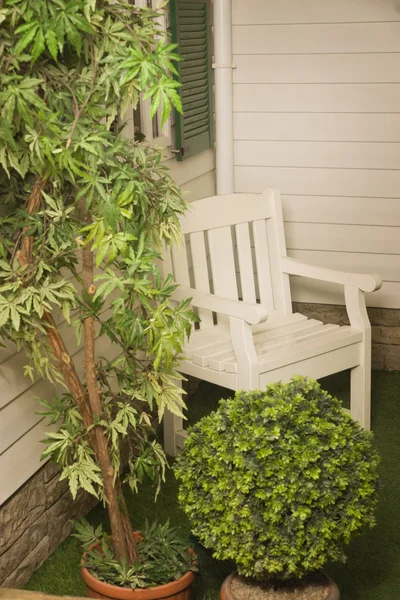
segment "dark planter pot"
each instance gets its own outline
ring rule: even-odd
[[[244,598],[239,596],[232,592],[232,588],[231,587],[233,579],[239,575],[235,572],[226,578],[221,588],[220,593],[220,600],[247,600]],[[335,582],[328,575],[324,575],[329,583],[329,587],[326,595],[324,600],[340,600],[340,593],[338,588]]]
[[[190,600],[191,596],[191,586],[195,579],[195,572],[189,571],[182,577],[179,580],[162,585],[150,588],[133,590],[130,588],[124,588],[100,581],[90,573],[86,567],[81,566],[81,575],[86,587],[86,593],[88,598],[102,598],[108,600]],[[85,553],[82,558],[82,562],[84,561]],[[99,546],[95,543],[93,547]],[[191,553],[194,550],[190,549]]]

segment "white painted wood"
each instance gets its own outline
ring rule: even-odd
[[[233,247],[232,232],[230,227],[222,227],[215,229],[213,228],[208,230],[208,237],[210,252],[210,258],[214,293],[218,296],[223,296],[227,298],[238,299],[238,294]]]
[[[382,84],[367,83],[363,84],[295,84],[290,83],[286,84],[234,84],[234,112],[288,112],[343,113],[399,113],[400,93],[400,83]]]
[[[211,310],[215,312],[219,312],[228,316],[236,318],[240,318],[251,324],[256,324],[267,319],[268,313],[264,306],[257,304],[248,304],[228,296],[220,296],[216,294],[209,294],[181,285],[171,295],[171,300],[179,301],[191,297],[193,305],[207,310]],[[226,292],[229,293],[228,287]]]
[[[257,194],[246,194],[238,198],[236,194],[234,195],[214,196],[209,198],[205,198],[198,202],[193,202],[190,210],[181,221],[182,230],[184,234],[192,233],[198,231],[206,231],[209,229],[219,228],[268,218],[272,216],[272,211],[268,200],[265,196]],[[212,220],[210,223],[210,215],[212,215]]]
[[[249,227],[249,223],[237,224],[235,228],[239,265],[242,296],[244,302],[255,304],[256,300],[255,282],[254,280],[252,256]]]
[[[301,0],[280,0],[276,2],[253,0],[233,0],[233,21],[234,25],[251,24],[271,24],[324,23],[374,22],[379,21],[398,21],[400,17],[400,10],[396,0]]]
[[[198,178],[215,169],[215,162],[213,150],[210,149],[198,155],[189,158],[182,162],[178,162],[175,157],[164,162],[165,166],[168,170],[169,174],[178,185],[188,184],[188,189],[190,189],[190,183]]]
[[[363,273],[378,272],[384,282],[400,282],[400,274],[399,257],[396,255],[385,255],[383,261],[381,255],[364,253],[351,253],[351,265],[356,272]],[[349,254],[345,252],[318,251],[298,250],[290,250],[290,256],[302,262],[322,267],[344,271],[349,267]]]
[[[274,167],[235,167],[235,184],[237,193],[261,193],[266,185],[279,188],[282,194],[326,195],[333,196],[384,198],[400,198],[400,170],[392,171],[357,169],[325,169]]]
[[[196,289],[203,292],[209,293],[210,289],[207,256],[205,242],[204,232],[197,232],[190,235],[190,242],[193,265],[194,279]],[[212,311],[199,308],[198,314],[201,320],[199,328],[210,327],[214,325]]]
[[[315,302],[325,304],[333,304],[344,305],[344,296],[343,289],[337,284],[326,283],[295,277],[291,277],[291,283],[292,295],[293,301],[310,303]],[[376,292],[367,295],[367,305],[370,307],[400,309],[400,284],[397,282],[384,282],[381,289]]]
[[[359,421],[364,428],[370,430],[371,397],[371,328],[366,308],[365,297],[358,288],[346,284],[345,289],[345,297],[347,313],[352,327],[357,330],[361,331],[363,335],[362,343],[360,349],[360,364],[351,370],[351,413],[353,418]]]
[[[286,83],[399,83],[400,53],[361,53],[347,54],[339,53],[334,54],[239,54],[234,56],[233,60],[236,66],[234,73],[234,83],[267,83],[271,84]]]
[[[235,165],[241,166],[315,167],[320,168],[397,169],[399,165],[400,143],[318,142],[286,141],[253,141],[235,141]]]
[[[266,348],[271,346],[276,347],[281,343],[294,340],[300,337],[304,338],[309,334],[322,328],[322,322],[312,319],[294,320],[289,316],[287,323],[275,328],[268,328],[260,334],[253,335],[254,345],[257,353]],[[222,350],[218,350],[215,346],[209,345],[208,349],[208,353],[203,351],[203,356],[208,358],[207,364],[212,370],[224,371],[227,363],[237,365],[236,356],[232,345],[226,351],[221,343]],[[238,369],[234,366],[231,371],[236,373]]]
[[[400,226],[400,198],[373,198],[351,197],[295,195],[282,196],[284,217],[286,222],[317,223],[324,223],[348,225]]]
[[[380,289],[382,282],[379,275],[361,274],[337,271],[306,264],[291,258],[284,257],[281,262],[283,271],[287,274],[301,276],[322,281],[341,284],[341,285],[358,287],[362,292],[373,292]]]
[[[288,35],[288,25],[237,25],[233,27],[233,54],[285,54],[340,53],[344,54],[351,53],[400,52],[400,21],[394,22],[354,23],[338,24],[334,23],[312,24],[294,24],[290,26],[290,35]]]
[[[36,472],[41,465],[40,458],[44,450],[44,446],[40,441],[45,437],[45,433],[56,430],[56,426],[50,425],[44,420],[43,420],[30,430],[15,444],[6,452],[0,456],[0,471],[1,475],[0,498],[0,505]]]
[[[303,376],[310,377],[314,379],[327,376],[349,369],[359,364],[359,344],[352,344],[352,345],[330,351],[326,353],[299,361],[296,365],[297,372],[302,374]],[[293,365],[288,365],[262,374],[260,375],[260,390],[270,383],[278,381],[287,382],[293,377]]]
[[[181,189],[184,193],[186,200],[190,202],[205,197],[213,196],[216,192],[216,179],[215,170],[211,170],[190,181],[186,183],[181,185]]]
[[[355,113],[309,113],[293,112],[267,113],[235,112],[234,117],[234,140],[245,141],[261,140],[266,141],[301,141],[332,142],[400,142],[400,114],[388,113],[359,114]]]
[[[181,439],[180,433],[183,431],[183,418],[178,416],[167,410],[163,418],[164,438],[164,448],[166,453],[171,456],[176,456],[179,450],[180,439],[178,441],[178,435]],[[182,386],[182,382],[177,379],[176,384]]]
[[[398,227],[392,227],[348,225],[305,223],[287,223],[285,228],[288,248],[293,249],[300,248],[308,250],[323,250],[372,253],[383,254],[400,254],[400,236]]]
[[[253,230],[255,249],[257,272],[258,286],[261,304],[265,306],[269,312],[275,309],[271,276],[271,269],[268,242],[266,232],[266,220],[260,220],[253,223]]]
[[[220,325],[194,332],[185,349],[185,359],[180,366],[181,372],[233,389],[256,389],[266,382],[270,373],[273,380],[295,374],[305,374],[318,378],[346,369],[352,369],[352,387],[351,408],[353,416],[365,427],[369,427],[370,399],[369,377],[371,336],[364,298],[364,291],[372,292],[381,286],[380,277],[362,273],[356,274],[306,264],[286,256],[282,210],[279,192],[270,188],[262,194],[264,204],[269,209],[267,217],[251,222],[253,235],[261,305],[237,300],[236,276],[231,225],[236,225],[239,270],[250,269],[251,273],[243,276],[239,271],[239,280],[250,285],[249,291],[244,290],[243,297],[254,299],[255,287],[252,277],[254,268],[251,252],[250,222],[234,222],[224,228],[215,212],[209,211],[207,222],[205,209],[215,205],[217,213],[229,207],[231,213],[237,215],[237,205],[245,198],[250,198],[250,210],[255,206],[251,196],[233,195],[218,202],[218,197],[194,203],[209,240],[212,270],[213,295],[180,285],[173,296],[174,300],[191,296],[194,306],[230,316],[230,328]],[[291,314],[291,309],[287,305],[290,299],[290,291],[286,286],[289,275],[322,281],[324,288],[331,283],[346,289],[346,304],[351,324],[350,328],[325,323]],[[166,422],[166,445],[169,453],[175,454],[179,445],[176,436],[183,440],[182,424],[168,416]],[[193,260],[206,269],[206,256],[203,232],[192,233],[197,245]],[[275,266],[275,274],[272,278],[269,266],[273,262]],[[279,309],[275,306],[277,299],[282,304]]]
[[[259,360],[254,346],[252,330],[250,325],[242,320],[230,318],[230,326],[232,339],[232,343],[236,358],[237,363],[237,387],[245,389],[252,389],[257,387],[259,379]]]

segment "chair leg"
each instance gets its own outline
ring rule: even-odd
[[[167,455],[174,457],[178,455],[181,446],[186,436],[186,432],[183,427],[183,419],[175,415],[169,411],[165,411],[163,419],[164,441],[164,450]],[[182,386],[182,381],[176,384]]]
[[[351,370],[350,403],[351,414],[353,418],[359,422],[364,429],[370,430],[371,410],[371,367],[370,354],[368,351],[362,353],[364,359],[362,363]]]

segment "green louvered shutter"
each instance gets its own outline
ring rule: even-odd
[[[211,100],[210,67],[208,7],[208,0],[171,0],[171,25],[173,42],[178,44],[177,51],[183,59],[178,65],[179,75],[179,80],[182,85],[179,91],[182,101],[184,114],[175,113],[175,140],[177,151],[177,159],[182,160],[199,153],[211,147],[212,142],[211,123]]]

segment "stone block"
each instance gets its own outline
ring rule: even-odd
[[[49,460],[44,466],[43,469],[44,480],[46,484],[47,483],[53,479],[56,475],[60,473],[61,469],[60,465]]]
[[[71,532],[73,525],[73,521],[87,514],[97,504],[98,500],[94,497],[80,490],[74,501],[69,491],[65,492],[46,512],[49,524],[48,530],[50,554]]]
[[[0,555],[2,554],[18,540],[21,536],[44,512],[46,508],[46,500],[44,492],[44,481],[43,468],[29,479],[27,483],[14,494],[4,505],[0,507]]]
[[[19,566],[32,551],[39,545],[41,541],[47,537],[48,522],[46,513],[43,513],[21,536],[19,539],[0,556],[0,581],[4,581],[9,575],[17,570]]]
[[[373,344],[372,361],[372,368],[382,370],[400,370],[400,345],[378,344]]]
[[[25,585],[33,574],[43,563],[48,557],[50,553],[49,550],[49,539],[47,534],[30,552],[19,564],[17,568],[9,574],[5,580],[1,584],[2,587],[13,588],[20,588]]]
[[[59,481],[59,472],[54,477],[46,482],[44,491],[46,498],[46,509],[50,508],[53,504],[59,500],[69,489],[68,480]]]
[[[377,344],[400,345],[400,327],[394,326],[382,326],[372,325],[372,340]]]

